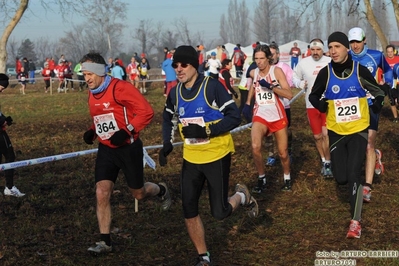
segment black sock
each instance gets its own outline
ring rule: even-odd
[[[100,234],[100,237],[101,241],[104,241],[106,245],[111,246],[111,241],[110,234]]]
[[[368,186],[371,190],[372,189],[372,185],[368,183],[365,183],[364,186]]]
[[[164,196],[165,192],[166,192],[166,188],[162,185],[158,184],[158,185],[160,189],[160,191],[158,195],[160,197]]]

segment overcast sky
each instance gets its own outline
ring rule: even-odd
[[[188,23],[189,29],[196,31],[204,32],[205,39],[219,39],[219,30],[220,18],[222,14],[227,14],[229,0],[200,0],[196,1],[190,0],[169,0],[133,1],[129,0],[127,7],[127,25],[132,28],[138,27],[138,21],[143,20],[151,19],[156,23],[162,21],[166,28],[173,29],[173,21],[177,19],[184,18]],[[12,33],[11,37],[20,40],[28,38],[32,40],[42,37],[50,37],[58,38],[62,37],[64,32],[70,30],[70,24],[72,23],[76,25],[84,22],[85,18],[75,16],[68,22],[63,21],[57,9],[52,12],[45,12],[40,4],[40,0],[31,0],[29,7],[30,11],[26,11],[23,18]],[[246,0],[247,7],[251,10],[259,3],[259,0]],[[251,16],[254,13],[250,12]]]

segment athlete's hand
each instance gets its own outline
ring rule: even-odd
[[[246,104],[245,104],[242,110],[242,113],[247,121],[250,122],[252,121],[252,111],[250,105]]]
[[[8,126],[9,126],[13,123],[13,119],[9,116],[5,118],[5,120]]]
[[[384,96],[378,96],[373,100],[373,104],[371,106],[372,111],[376,114],[378,114],[381,110],[384,104]]]
[[[90,145],[93,144],[93,141],[95,137],[95,133],[93,129],[90,129],[84,133],[83,138],[85,142],[85,143]]]
[[[269,83],[264,79],[260,79],[262,80],[259,80],[259,85],[268,89],[274,88],[273,87],[273,85]]]
[[[197,124],[193,124],[189,123],[188,126],[184,126],[182,129],[182,132],[185,138],[207,138],[206,129],[206,128],[201,126]]]
[[[167,158],[166,158],[173,150],[173,146],[171,142],[164,142],[163,144],[163,148],[160,150],[159,155],[159,162],[161,166],[165,166],[167,163]]]
[[[110,140],[111,144],[115,146],[120,146],[124,144],[127,138],[131,137],[130,136],[124,129],[120,129],[120,130],[116,132],[111,136],[109,140]]]
[[[324,98],[319,101],[319,106],[318,110],[322,113],[326,113],[328,108],[328,103],[326,98]]]

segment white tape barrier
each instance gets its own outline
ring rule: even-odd
[[[0,171],[8,170],[26,166],[34,165],[48,162],[61,160],[75,157],[94,153],[98,151],[97,147],[96,149],[87,150],[57,155],[38,158],[15,162],[10,163],[0,164]],[[143,165],[145,166],[146,164],[150,167],[155,170],[156,164],[154,160],[148,155],[147,150],[154,149],[158,149],[164,147],[161,145],[153,145],[149,146],[143,147]],[[252,126],[252,123],[248,123],[248,124],[238,127],[230,131],[232,133],[240,132]],[[306,91],[302,90],[296,95],[291,99],[290,103],[294,102],[297,99]],[[177,143],[173,143],[173,146],[179,146],[183,144],[183,142],[179,142]]]

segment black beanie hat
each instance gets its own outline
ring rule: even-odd
[[[198,69],[199,65],[199,61],[197,51],[191,46],[190,46],[183,45],[178,47],[173,55],[173,62],[176,63],[186,63],[191,65],[196,69]]]
[[[5,88],[7,88],[9,84],[9,78],[6,74],[0,73],[0,85],[4,87]]]
[[[337,32],[332,33],[328,38],[328,44],[330,44],[332,42],[338,42],[345,46],[345,47],[349,49],[349,41],[347,35],[342,32],[337,31]]]

